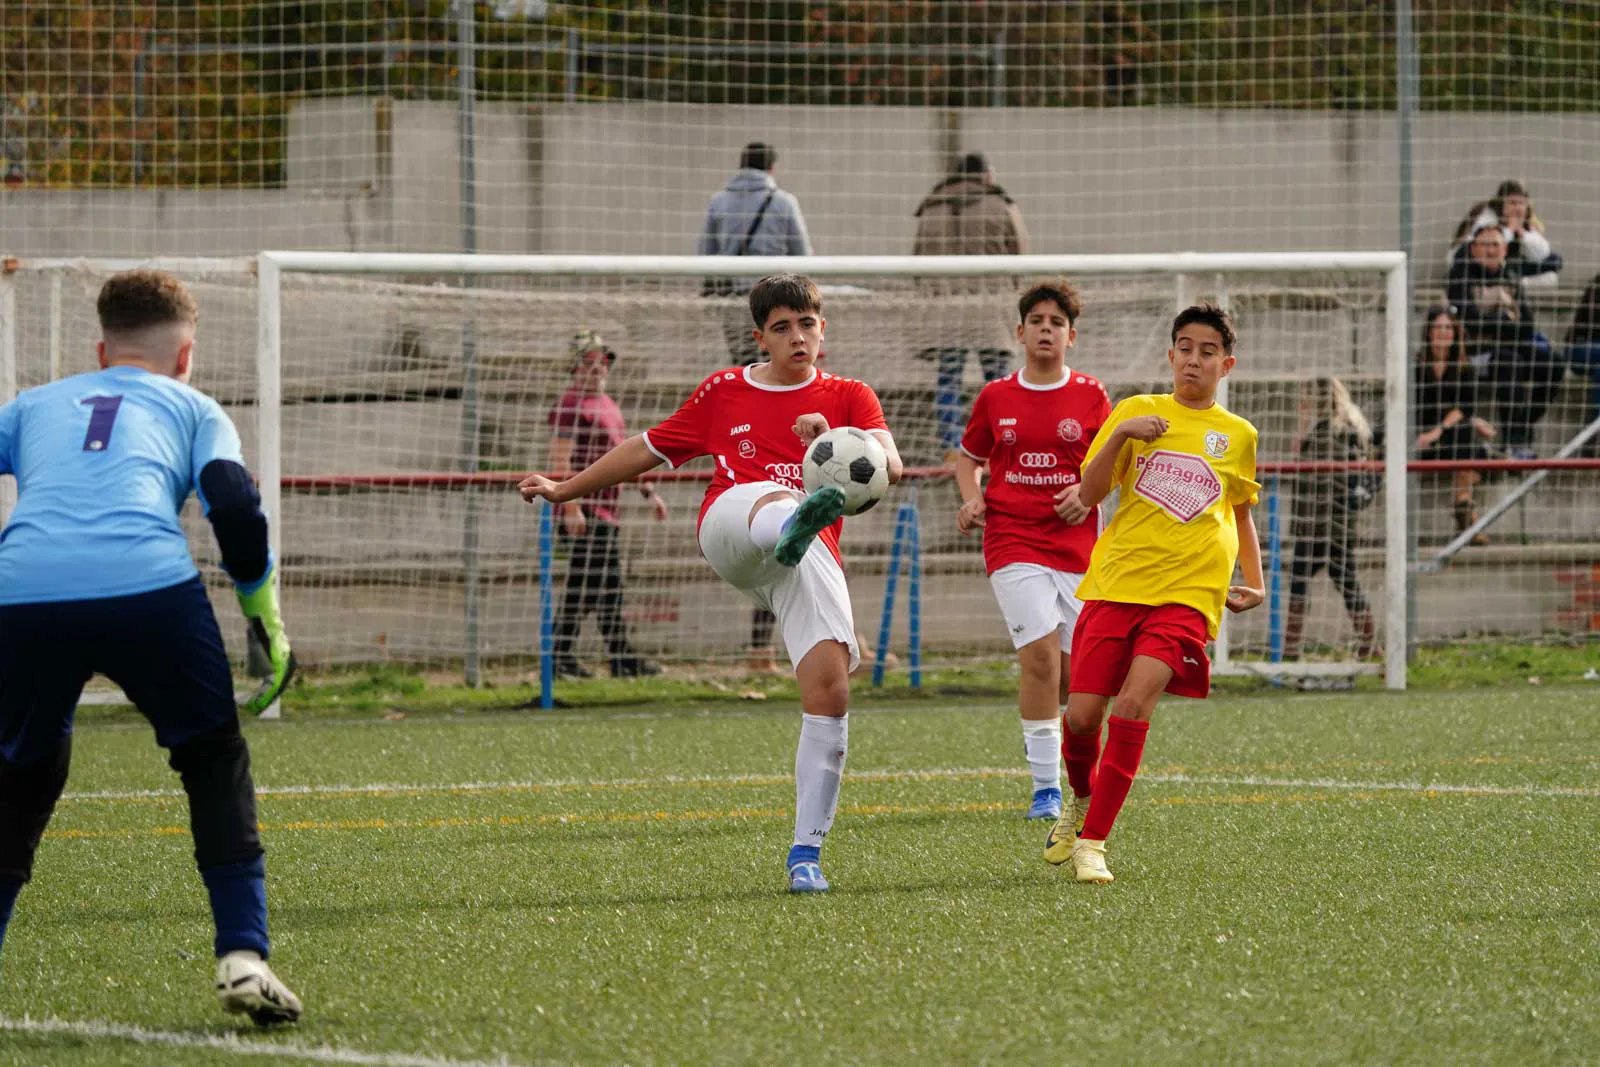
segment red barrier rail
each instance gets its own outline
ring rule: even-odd
[[[282,488],[304,491],[395,488],[410,489],[488,487],[512,487],[528,476],[528,472],[497,471],[493,472],[400,472],[394,473],[285,475],[281,480]],[[1600,459],[1559,459],[1462,461],[1446,460],[1410,460],[1405,467],[1412,473],[1445,472],[1465,469],[1488,471],[1574,470],[1600,472]],[[1386,469],[1383,462],[1285,462],[1258,463],[1258,475],[1284,475],[1365,471],[1381,473]],[[664,483],[710,481],[711,470],[654,471],[637,480]],[[905,479],[935,481],[954,477],[946,467],[906,468]]]

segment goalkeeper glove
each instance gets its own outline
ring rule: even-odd
[[[260,714],[278,700],[294,675],[296,664],[281,618],[277,593],[275,564],[269,564],[267,573],[251,589],[237,588],[236,592],[241,610],[248,623],[253,646],[265,653],[264,682],[244,705],[251,713]]]

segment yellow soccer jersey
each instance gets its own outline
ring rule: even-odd
[[[1088,572],[1078,594],[1082,599],[1150,605],[1177,603],[1193,607],[1206,617],[1209,634],[1215,637],[1238,555],[1239,542],[1234,506],[1256,502],[1259,483],[1255,480],[1257,432],[1251,423],[1215,404],[1204,412],[1183,406],[1172,394],[1131,396],[1117,405],[1091,444],[1084,462],[1086,468],[1125,419],[1156,414],[1168,420],[1169,430],[1154,442],[1128,441],[1123,446],[1112,475],[1121,495],[1114,517],[1094,547]]]

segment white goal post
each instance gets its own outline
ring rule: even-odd
[[[136,266],[167,268],[200,288],[201,332],[195,384],[221,398],[244,434],[285,571],[286,599],[311,663],[463,664],[476,682],[478,661],[531,655],[541,618],[529,589],[537,583],[531,513],[508,491],[518,472],[540,468],[549,431],[545,417],[567,382],[566,340],[578,326],[596,328],[622,351],[612,389],[634,432],[670,411],[707,372],[730,363],[718,318],[739,323],[740,298],[701,298],[700,279],[729,274],[726,257],[273,252],[238,258],[8,260],[0,278],[0,399],[59,375],[89,369],[82,352],[93,335],[93,291],[107,273]],[[798,270],[824,285],[829,368],[877,386],[915,478],[890,495],[921,509],[925,643],[953,661],[1011,657],[974,543],[955,536],[950,482],[940,460],[930,353],[978,319],[987,339],[956,344],[1014,359],[1017,287],[1031,278],[1066,275],[1085,295],[1074,364],[1120,394],[1171,388],[1163,357],[1173,313],[1192,297],[1219,300],[1239,320],[1241,361],[1229,403],[1262,429],[1263,508],[1257,524],[1277,563],[1297,470],[1291,450],[1296,402],[1312,378],[1347,375],[1372,419],[1390,429],[1382,457],[1383,501],[1361,517],[1361,561],[1373,589],[1387,687],[1405,688],[1408,626],[1408,297],[1406,259],[1401,252],[1187,253],[1126,255],[741,257],[740,277]],[[655,525],[625,500],[621,534],[628,573],[625,607],[646,652],[670,662],[709,664],[740,658],[750,612],[712,587],[693,560],[692,518],[703,474],[690,471],[662,477],[674,521]],[[1282,662],[1282,620],[1261,608],[1224,629],[1216,644],[1217,671],[1287,677],[1374,670],[1351,655],[1347,625],[1324,579],[1316,579],[1305,662]],[[882,508],[854,524],[847,541],[858,624],[871,639],[892,538],[900,551],[896,508]],[[972,358],[953,387],[964,404],[984,382]],[[202,526],[189,518],[197,556],[215,558]],[[1288,587],[1287,563],[1271,577],[1275,613]],[[887,647],[903,651],[907,632],[897,625]]]
[[[740,274],[754,276],[797,270],[821,280],[897,277],[1006,278],[1065,275],[1070,278],[1124,275],[1168,275],[1177,281],[1181,302],[1185,278],[1326,271],[1380,273],[1384,280],[1384,422],[1391,427],[1407,427],[1409,367],[1407,336],[1408,279],[1404,252],[1377,252],[1199,253],[1104,255],[953,256],[943,257],[883,256],[746,257],[739,261]],[[260,338],[262,479],[271,513],[277,514],[281,431],[273,415],[279,410],[282,331],[280,286],[284,273],[368,275],[497,276],[697,279],[727,271],[727,260],[719,257],[375,253],[269,251],[256,259],[260,298]],[[1384,454],[1384,602],[1384,630],[1393,652],[1384,658],[1385,686],[1405,689],[1407,616],[1407,497],[1406,448],[1388,447]],[[1314,666],[1277,663],[1234,666],[1225,631],[1218,640],[1218,667],[1267,674],[1319,673]]]

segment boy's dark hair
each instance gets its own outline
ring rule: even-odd
[[[768,144],[760,142],[753,142],[746,145],[742,151],[739,165],[741,169],[752,169],[764,171],[770,171],[775,164],[777,157],[776,149]]]
[[[1038,281],[1021,295],[1018,305],[1019,322],[1025,322],[1031,311],[1038,305],[1047,301],[1054,301],[1066,314],[1069,324],[1074,327],[1081,313],[1081,299],[1077,291],[1065,277]]]
[[[757,328],[764,329],[768,318],[776,308],[786,308],[800,312],[810,312],[820,315],[822,308],[821,295],[815,283],[807,277],[791,273],[783,273],[762,278],[749,292],[749,305],[752,317]]]
[[[1228,312],[1210,301],[1186,307],[1174,320],[1171,331],[1171,341],[1175,344],[1179,332],[1188,325],[1196,323],[1210,326],[1221,335],[1224,353],[1231,355],[1238,337],[1232,319]]]
[[[989,171],[989,165],[985,155],[979,152],[972,152],[964,155],[956,164],[953,173],[957,175],[982,177]]]
[[[104,283],[97,298],[97,312],[103,332],[132,332],[148,327],[175,323],[193,327],[197,324],[198,314],[197,304],[192,295],[178,278],[165,272],[150,270],[136,270],[116,274]]]

